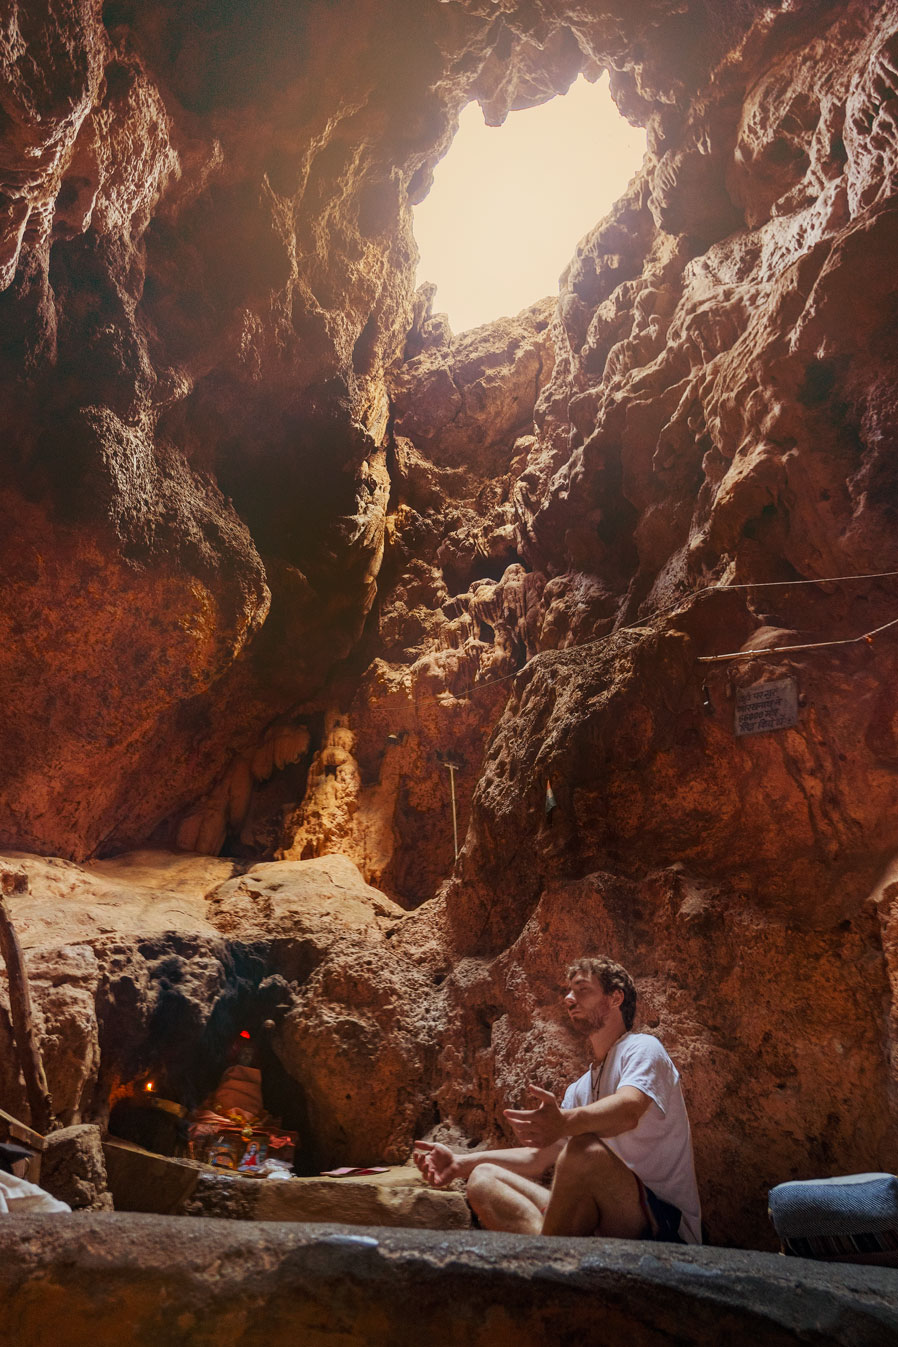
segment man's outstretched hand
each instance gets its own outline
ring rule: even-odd
[[[528,1085],[529,1093],[539,1101],[534,1109],[526,1110],[504,1109],[504,1115],[510,1123],[519,1141],[522,1145],[540,1148],[551,1145],[564,1136],[564,1115],[552,1094],[534,1085]]]
[[[441,1143],[431,1143],[424,1141],[415,1141],[413,1156],[414,1162],[425,1180],[434,1187],[441,1188],[446,1186],[455,1179],[464,1177],[456,1157],[448,1147]]]

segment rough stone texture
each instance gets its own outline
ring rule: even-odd
[[[246,1027],[260,1046],[265,1108],[301,1137],[300,1165],[310,1172],[343,1164],[404,1163],[427,1106],[419,1091],[435,1060],[412,1003],[401,1003],[416,987],[422,1006],[430,981],[391,950],[390,937],[408,914],[365,882],[352,862],[341,856],[260,864],[231,879],[236,865],[199,856],[157,854],[143,852],[85,867],[16,855],[0,862],[23,872],[29,884],[5,899],[24,951],[55,1112],[65,1122],[108,1118],[111,1105],[152,1079],[156,1093],[194,1108],[211,1093],[225,1068],[230,1043]],[[17,1072],[5,990],[6,972],[0,969],[0,1032],[4,1040],[2,1099],[13,1114],[28,1117],[24,1086]],[[379,1068],[362,1081],[366,1063],[379,1042]],[[347,978],[358,977],[360,995],[346,1004]],[[374,976],[368,995],[360,992]]]
[[[895,1146],[893,884],[895,789],[890,711],[895,685],[894,638],[703,667],[698,656],[858,636],[895,618],[895,580],[815,585],[815,578],[896,569],[891,444],[893,342],[894,6],[768,8],[747,35],[731,9],[733,49],[698,96],[662,98],[652,69],[647,164],[627,195],[582,243],[561,285],[552,376],[537,400],[533,433],[516,441],[501,490],[512,511],[515,564],[496,580],[463,570],[444,504],[414,529],[414,564],[381,606],[380,645],[339,728],[346,742],[407,729],[409,740],[368,755],[342,812],[406,770],[410,795],[427,776],[400,708],[417,667],[444,671],[416,692],[416,723],[445,717],[442,748],[478,765],[458,774],[466,847],[434,906],[396,933],[400,948],[432,968],[443,1016],[437,1136],[487,1139],[501,1134],[501,1109],[534,1077],[556,1090],[582,1068],[557,1011],[558,962],[585,947],[607,949],[639,973],[643,1023],[659,1033],[685,1073],[709,1223],[718,1238],[767,1241],[764,1194],[773,1179],[892,1166]],[[457,461],[441,442],[454,407],[451,350],[442,379],[414,348],[395,387],[397,421],[400,505],[430,455],[444,471]],[[733,738],[734,691],[756,680],[795,676],[803,705],[796,729],[754,739]],[[467,555],[488,556],[505,523],[480,512]],[[578,40],[597,55],[599,25],[576,23]],[[484,753],[470,718],[474,707],[492,731]],[[549,780],[560,806],[546,827],[543,804]],[[377,881],[398,890],[396,859]],[[342,825],[322,845],[347,846]],[[396,612],[410,635],[396,649]],[[291,850],[309,838],[300,816]],[[518,668],[511,684],[485,684]]]
[[[405,1160],[415,1130],[479,1145],[501,1135],[501,1111],[532,1076],[557,1089],[583,1066],[558,1009],[558,965],[585,947],[608,949],[637,974],[644,1024],[661,1034],[684,1073],[710,1227],[724,1241],[770,1242],[763,1193],[776,1180],[894,1165],[897,1124],[896,629],[839,647],[783,653],[777,647],[857,638],[896,619],[894,578],[837,583],[827,578],[896,570],[894,455],[898,6],[891,0],[756,5],[708,0],[503,1],[355,0],[280,7],[49,0],[43,7],[9,4],[1,26],[0,402],[9,448],[0,471],[4,510],[0,840],[69,859],[25,862],[33,892],[9,900],[23,928],[52,1082],[64,1122],[104,1116],[111,1097],[164,1059],[171,1089],[198,1090],[220,1054],[209,1036],[248,1013],[275,1020],[269,1065],[317,1160]],[[578,245],[556,305],[454,339],[411,287],[410,215],[467,99],[477,95],[494,122],[607,65],[621,108],[647,126],[649,155],[626,196]],[[735,739],[731,717],[737,688],[788,674],[799,681],[800,722],[781,734]],[[150,842],[207,854],[140,879],[73,862]],[[8,1023],[0,1014],[0,1098],[18,1107]],[[454,865],[447,770],[437,755],[454,755],[462,849]],[[697,660],[746,648],[758,653],[729,665]],[[545,822],[546,781],[559,805]]]
[[[342,1224],[433,1229],[463,1229],[471,1226],[471,1214],[462,1193],[450,1190],[436,1190],[425,1185],[415,1166],[398,1166],[382,1174],[337,1178],[321,1176],[273,1180],[258,1179],[214,1170],[193,1160],[165,1157],[111,1137],[102,1144],[116,1211],[286,1222],[338,1222]]]
[[[302,1177],[287,1181],[254,1180],[203,1171],[195,1189],[180,1209],[183,1214],[196,1217],[217,1217],[275,1222],[318,1222],[438,1230],[466,1229],[471,1225],[470,1211],[462,1193],[429,1189],[420,1178],[417,1169],[408,1166],[395,1168],[386,1174],[354,1178]]]
[[[0,251],[0,401],[9,445],[0,486],[7,528],[0,557],[5,592],[2,675],[10,709],[0,742],[7,793],[0,809],[0,840],[79,858],[145,839],[156,825],[186,846],[216,853],[246,822],[253,787],[305,756],[283,757],[284,739],[316,728],[313,697],[335,662],[349,653],[375,597],[390,487],[384,367],[400,353],[413,317],[411,212],[478,81],[500,102],[492,51],[528,53],[545,67],[525,103],[568,87],[583,59],[561,23],[547,50],[493,18],[437,4],[348,0],[335,15],[329,5],[149,6],[126,0],[53,0],[41,7],[10,3],[0,33],[2,124]]]
[[[363,677],[326,709],[322,746],[311,761],[305,798],[283,821],[281,856],[309,856],[338,850],[352,857],[368,878],[413,907],[431,893],[454,859],[448,772],[439,759],[449,751],[461,765],[457,779],[460,838],[466,826],[473,771],[481,759],[501,691],[483,688],[474,704],[452,696],[474,681],[505,677],[516,668],[525,640],[527,614],[539,598],[518,556],[508,450],[532,424],[533,403],[551,373],[552,353],[548,335],[551,306],[546,301],[519,315],[453,338],[444,321],[424,314],[408,339],[409,360],[388,372],[394,418],[391,466],[396,508],[389,518],[381,583],[384,592],[372,657]]]
[[[52,1133],[47,1137],[47,1146],[42,1154],[40,1186],[75,1210],[113,1210],[112,1196],[108,1190],[106,1168],[100,1130],[97,1126],[83,1124],[68,1127]]]
[[[195,1223],[172,1218],[115,1214],[21,1218],[0,1233],[0,1332],[27,1347],[51,1341],[61,1347],[111,1340],[112,1330],[140,1347],[243,1347],[363,1342],[369,1347],[412,1347],[425,1339],[457,1347],[570,1347],[585,1340],[604,1347],[623,1341],[642,1347],[685,1341],[715,1347],[723,1341],[741,1347],[815,1342],[820,1347],[888,1347],[898,1330],[898,1301],[893,1273],[879,1268],[829,1267],[762,1254],[609,1241],[546,1239],[467,1232],[434,1232],[206,1221],[199,1239]]]

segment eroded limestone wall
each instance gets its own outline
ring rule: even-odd
[[[402,1120],[382,1142],[393,1158],[424,1119],[441,1135],[489,1140],[530,1077],[559,1087],[580,1065],[558,1009],[558,963],[585,947],[609,949],[638,974],[646,1024],[660,1033],[684,1071],[711,1225],[726,1239],[763,1240],[765,1187],[786,1177],[892,1166],[894,1148],[895,636],[853,640],[898,618],[895,579],[830,580],[894,569],[896,6],[891,3],[694,4],[420,3],[253,6],[84,3],[3,11],[1,393],[9,449],[4,458],[3,814],[0,835],[9,845],[78,858],[155,838],[202,852],[307,858],[341,852],[410,913],[371,956],[366,936],[333,940],[300,982],[282,1048],[332,1135],[363,1135],[365,1108]],[[457,338],[411,292],[410,214],[467,98],[477,94],[494,120],[608,64],[621,107],[649,128],[647,164],[617,207],[578,246],[555,303]],[[801,704],[796,728],[747,740],[733,736],[733,705],[740,686],[785,675],[797,679]],[[328,1096],[336,1059],[367,1080],[357,1105]],[[455,756],[462,854],[453,868],[446,754]],[[708,655],[838,641],[852,643],[702,665]],[[546,823],[546,781],[559,805]]]
[[[471,85],[497,83],[485,68],[500,38],[505,57],[526,45],[493,19],[434,4],[159,4],[55,0],[47,5],[6,5],[0,32],[2,83],[0,393],[6,436],[3,471],[4,679],[7,707],[2,742],[5,784],[0,834],[13,844],[80,857],[144,838],[158,825],[188,845],[215,852],[246,820],[250,792],[289,738],[309,731],[303,706],[355,644],[374,597],[390,489],[384,365],[400,352],[412,320],[410,204],[424,192]],[[536,98],[568,84],[580,59],[569,36],[547,64]],[[218,790],[214,809],[192,808]]]

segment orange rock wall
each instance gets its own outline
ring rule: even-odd
[[[305,1073],[321,1125],[355,1146],[366,1110],[327,1095],[336,1057],[367,1078],[366,1108],[396,1120],[382,1147],[397,1156],[417,1121],[475,1142],[498,1134],[502,1108],[532,1076],[559,1087],[580,1065],[557,1010],[558,965],[585,947],[610,949],[638,974],[645,1016],[684,1068],[711,1225],[727,1239],[766,1239],[763,1192],[776,1179],[894,1165],[895,805],[896,628],[856,640],[898,618],[895,579],[831,580],[896,569],[894,441],[898,5],[666,3],[373,3],[220,5],[54,3],[8,8],[1,34],[0,398],[9,442],[0,477],[9,528],[4,532],[0,842],[80,859],[154,839],[203,853],[298,860],[343,853],[406,910],[384,961],[359,939],[338,941],[301,986],[282,1052]],[[412,289],[411,211],[470,96],[496,120],[606,66],[622,109],[648,126],[648,159],[620,204],[579,245],[554,303],[456,338]],[[770,736],[735,738],[732,712],[739,687],[786,675],[798,680],[799,724]],[[456,761],[461,855],[454,865],[446,755]],[[760,652],[731,663],[700,660],[745,648]],[[545,820],[547,780],[559,807]]]

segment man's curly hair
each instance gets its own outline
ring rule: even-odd
[[[622,1017],[627,1031],[632,1028],[635,1017],[637,994],[633,979],[624,967],[608,957],[603,956],[596,958],[585,957],[575,961],[567,970],[567,979],[569,983],[575,975],[592,976],[600,985],[607,996],[618,989],[622,992],[623,998],[620,1008]]]

